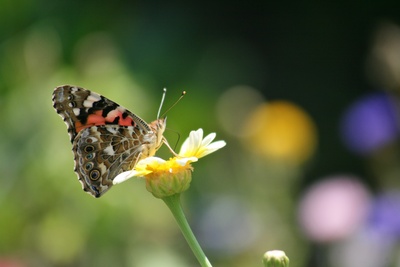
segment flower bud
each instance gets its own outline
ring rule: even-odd
[[[146,175],[146,189],[153,194],[156,198],[162,198],[181,193],[185,191],[189,188],[191,180],[191,176],[192,171],[191,167],[187,168],[182,168],[178,171],[174,171],[174,169],[170,169],[165,171],[159,171]]]
[[[289,259],[286,255],[284,251],[276,250],[272,250],[274,251],[267,251],[264,255],[263,259],[263,263],[265,267],[289,267]]]

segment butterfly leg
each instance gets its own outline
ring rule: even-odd
[[[171,147],[166,139],[166,137],[165,139],[163,136],[162,141],[167,147],[170,151],[175,157],[180,157]]]

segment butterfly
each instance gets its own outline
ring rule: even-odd
[[[139,117],[128,110],[105,97],[89,90],[71,85],[63,85],[55,88],[52,97],[54,109],[62,118],[66,124],[73,148],[74,160],[74,169],[82,186],[83,190],[97,198],[103,195],[113,185],[112,181],[120,173],[133,169],[137,162],[144,158],[153,156],[160,147],[166,141],[163,135],[166,125],[166,118],[159,118],[149,124]]]

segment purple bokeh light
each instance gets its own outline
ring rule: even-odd
[[[400,191],[392,191],[380,195],[374,199],[371,209],[370,214],[368,221],[368,225],[372,230],[376,231],[382,235],[392,238],[400,238]]]
[[[395,104],[395,100],[385,93],[380,92],[378,93],[373,93],[363,97],[354,103],[346,112],[342,122],[341,129],[343,138],[346,145],[350,150],[360,154],[367,154],[386,144],[391,142],[397,138],[399,133],[398,117],[396,113]]]

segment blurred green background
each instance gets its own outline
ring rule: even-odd
[[[291,260],[291,266],[396,266],[400,264],[397,242],[400,235],[399,167],[400,1],[374,1],[334,3],[297,3],[258,1],[243,2],[211,1],[194,2],[176,1],[96,1],[0,0],[0,267],[50,266],[198,266],[166,206],[146,191],[143,181],[133,179],[115,187],[98,200],[83,192],[74,172],[70,141],[64,123],[52,108],[51,97],[54,86],[65,84],[78,85],[99,93],[124,106],[149,122],[155,119],[163,87],[169,88],[164,108],[170,106],[185,89],[186,97],[168,113],[168,129],[165,135],[171,144],[180,143],[191,131],[202,127],[206,134],[216,131],[218,140],[225,140],[228,146],[195,164],[192,186],[183,196],[183,204],[189,220],[213,266],[260,266],[263,252],[273,249],[283,249]],[[171,155],[165,147],[157,154],[165,158]],[[374,255],[371,251],[377,251],[373,245],[386,250],[384,254]]]

